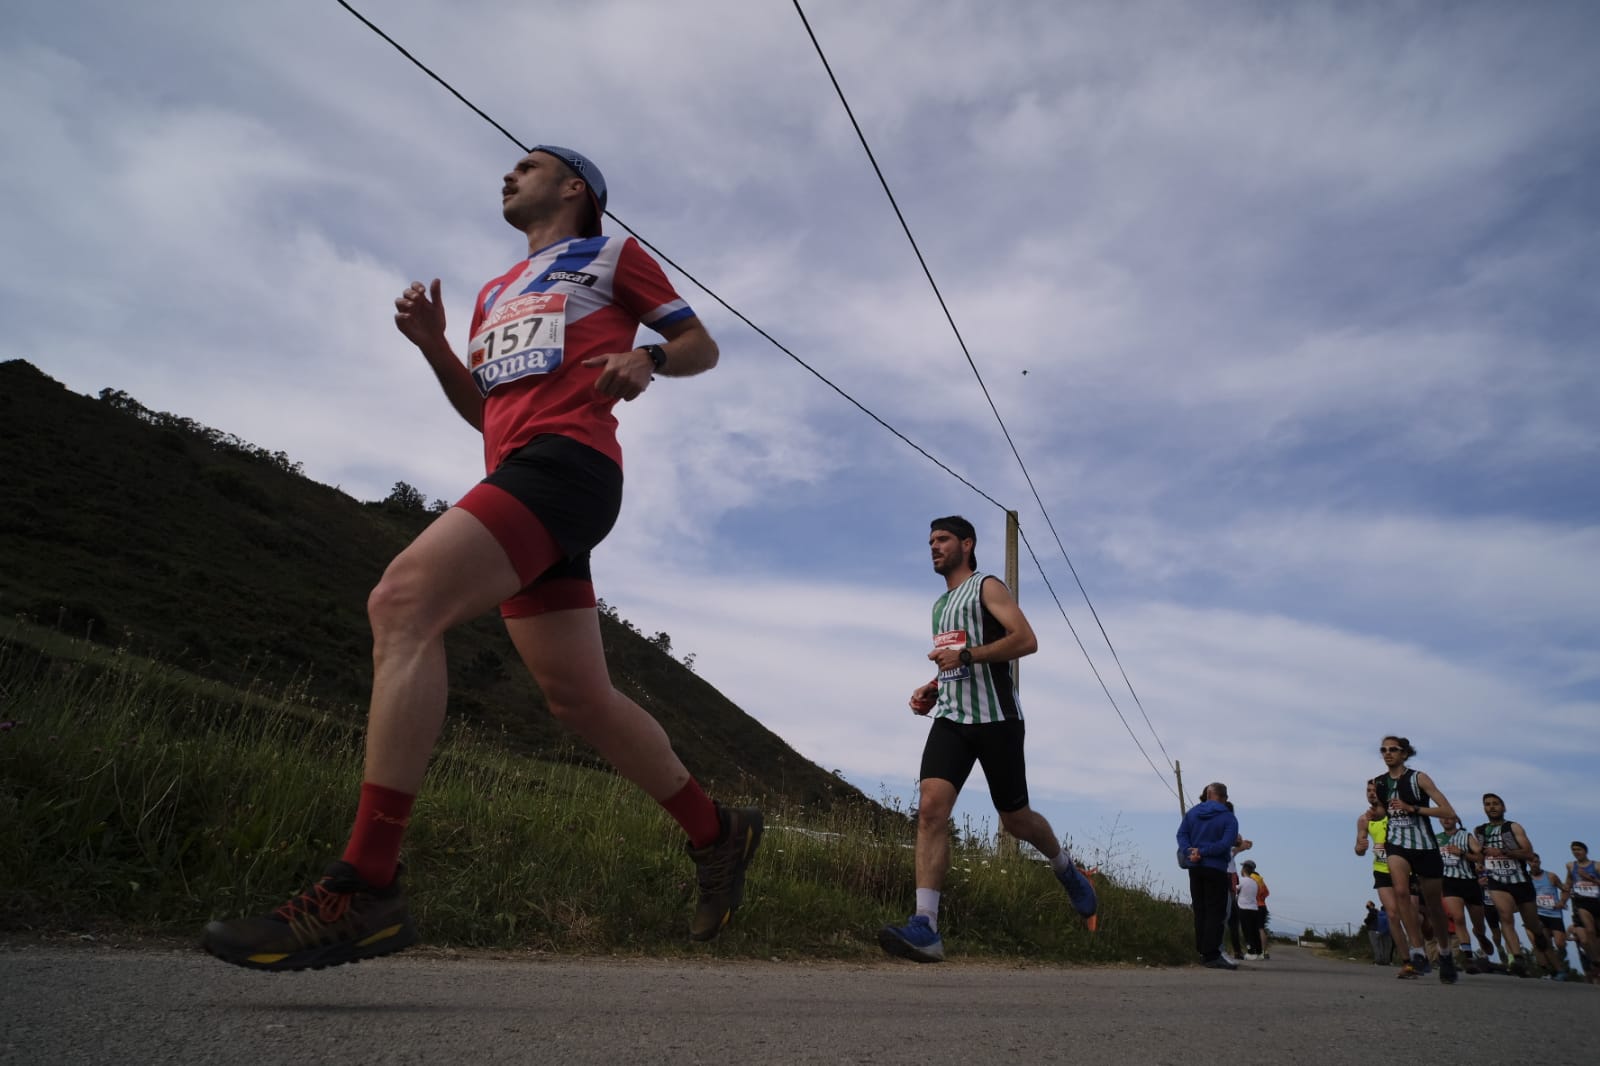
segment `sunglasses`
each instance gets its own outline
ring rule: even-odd
[[[1381,746],[1379,750],[1382,754],[1393,753],[1401,753],[1403,749],[1397,746]]]

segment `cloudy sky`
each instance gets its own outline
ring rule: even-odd
[[[1039,508],[790,2],[395,3],[365,12],[525,143],[571,144],[604,168],[614,214],[839,387],[1019,516],[1028,542],[1153,766],[1131,740],[1026,553],[1020,598],[1042,641],[1022,670],[1033,802],[1079,848],[1157,886],[1176,886],[1170,758],[1181,761],[1189,799],[1208,778],[1228,780],[1270,886],[1277,929],[1356,921],[1371,882],[1350,849],[1361,788],[1385,731],[1409,735],[1442,790],[1472,815],[1485,788],[1500,792],[1549,859],[1576,836],[1600,847],[1600,355],[1600,100],[1593,75],[1600,15],[1591,4],[961,3],[809,0],[809,17],[1045,505]],[[520,151],[331,0],[237,7],[182,0],[11,5],[0,19],[0,311],[5,347],[80,393],[110,387],[301,460],[308,475],[368,500],[402,480],[452,500],[481,476],[481,449],[392,324],[392,300],[409,280],[441,276],[458,351],[475,289],[526,250],[499,216],[498,185]],[[977,523],[984,567],[1003,567],[1003,513],[874,423],[679,274],[672,277],[722,345],[722,365],[703,378],[663,381],[620,411],[629,484],[622,522],[596,557],[598,591],[645,631],[665,630],[701,673],[805,754],[874,794],[910,798],[924,729],[904,701],[927,676],[927,608],[941,588],[925,552],[928,518],[959,511]],[[1045,511],[1087,587],[1143,708],[1135,703],[1063,559]],[[989,809],[978,777],[961,810],[976,821]]]

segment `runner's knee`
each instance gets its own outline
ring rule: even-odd
[[[919,827],[934,828],[942,827],[949,820],[953,807],[953,803],[938,795],[931,795],[925,790],[920,799],[918,810]]]
[[[407,574],[405,570],[391,566],[370,593],[367,602],[367,611],[376,646],[380,648],[401,641],[419,641],[437,638],[443,628],[427,616],[419,582]]]

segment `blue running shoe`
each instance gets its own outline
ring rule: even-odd
[[[1097,897],[1092,881],[1069,858],[1066,870],[1055,870],[1055,876],[1065,889],[1075,910],[1083,918],[1088,929],[1092,932],[1097,931]]]
[[[942,940],[925,915],[913,915],[904,927],[886,926],[879,930],[878,939],[880,945],[888,954],[918,962],[938,962],[944,960]]]

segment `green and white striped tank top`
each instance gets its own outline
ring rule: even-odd
[[[1434,850],[1438,845],[1430,818],[1393,807],[1394,801],[1401,800],[1412,806],[1429,806],[1431,798],[1422,788],[1418,771],[1406,770],[1399,779],[1386,774],[1374,779],[1380,799],[1388,809],[1387,826],[1387,845],[1389,849]]]
[[[1521,860],[1505,857],[1486,857],[1483,861],[1485,870],[1492,884],[1504,885],[1525,883],[1529,881],[1525,863]],[[1476,832],[1484,849],[1492,848],[1506,850],[1517,847],[1515,837],[1510,828],[1511,822],[1485,823],[1477,827]]]
[[[975,663],[939,673],[938,702],[934,717],[948,718],[957,723],[988,723],[1023,718],[1009,662]],[[935,648],[975,646],[992,642],[1005,635],[1006,631],[981,602],[981,587],[990,575],[975,573],[957,587],[949,590],[935,602],[932,613],[932,626]]]
[[[1471,841],[1469,831],[1459,827],[1452,833],[1441,831],[1435,835],[1439,845],[1444,877],[1465,880],[1476,880],[1476,875],[1467,859]],[[1459,849],[1457,854],[1446,853],[1443,849],[1448,845]]]

